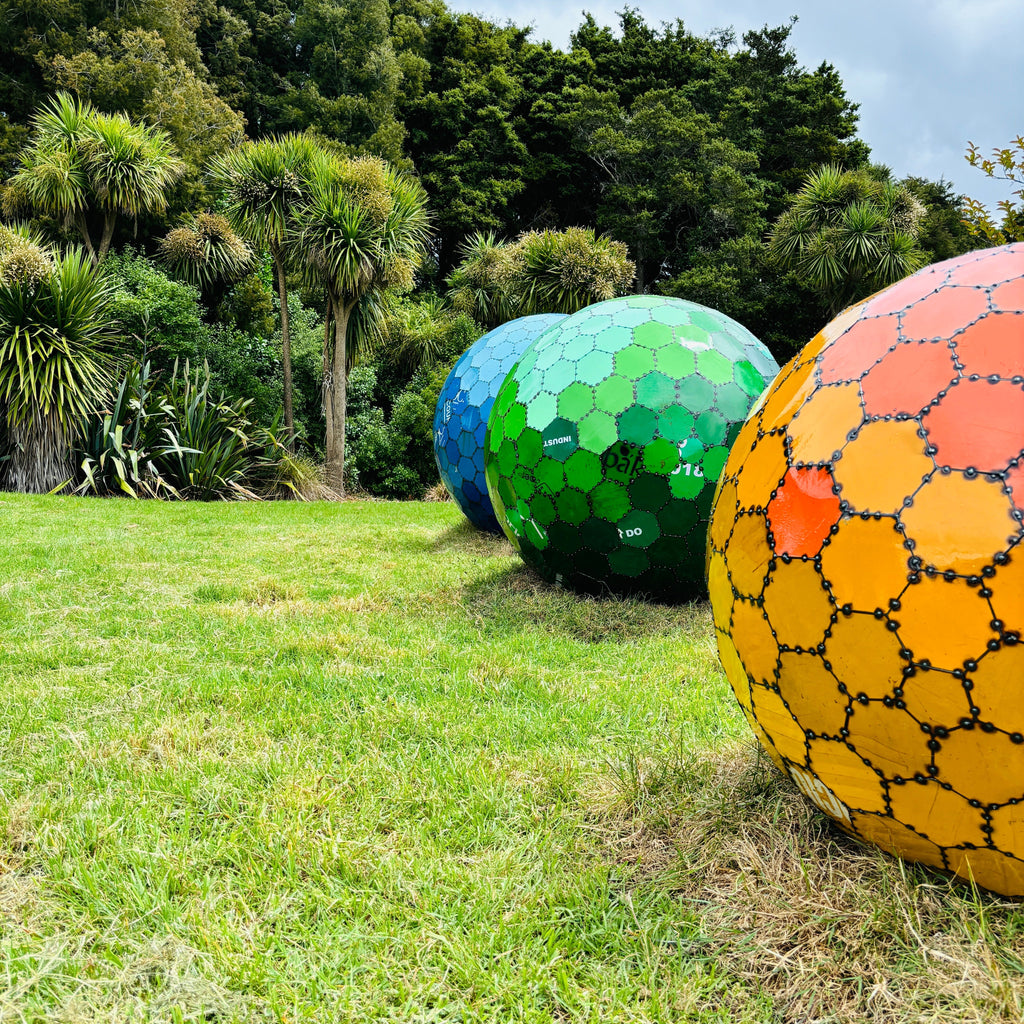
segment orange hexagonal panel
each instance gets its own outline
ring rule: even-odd
[[[870,416],[915,415],[928,405],[957,378],[957,372],[952,351],[945,343],[911,343],[900,344],[884,359],[870,369],[861,381],[865,412]]]
[[[991,297],[992,306],[997,310],[1013,312],[1019,312],[1024,311],[1024,276],[998,286],[992,290]]]
[[[948,340],[955,331],[961,329],[984,315],[988,310],[988,301],[985,291],[976,287],[946,287],[929,297],[928,301],[916,303],[901,314],[901,334],[907,340],[926,341],[936,339]]]
[[[848,724],[848,741],[857,753],[888,779],[926,777],[931,760],[931,753],[928,747],[929,736],[923,732],[919,723],[903,709],[879,700],[870,700],[865,702],[853,701]]]
[[[1020,360],[1012,348],[1004,344],[1007,334],[1014,331],[1024,334],[1024,320],[1019,313],[1003,313],[993,312],[974,323],[954,339],[956,357],[962,366],[964,374],[986,376],[992,375],[1010,378],[1020,371]]]
[[[986,733],[980,728],[954,730],[939,742],[940,749],[934,754],[938,780],[951,785],[954,790],[984,805],[1005,803],[1012,799],[1024,799],[1024,737],[1017,743],[1001,732]]]
[[[885,811],[884,790],[880,778],[845,741],[819,737],[809,742],[809,768],[832,793],[850,809],[873,811]]]
[[[1024,459],[1011,467],[1006,474],[1006,484],[1011,492],[1013,503],[1019,509],[1024,510]]]
[[[759,439],[756,445],[739,468],[736,477],[737,500],[740,510],[766,507],[773,491],[779,486],[787,470],[784,435],[780,434],[766,434]]]
[[[846,445],[848,434],[860,426],[864,418],[859,383],[821,387],[812,394],[790,423],[791,448],[790,455],[794,463],[827,463]]]
[[[937,473],[914,496],[912,506],[903,510],[900,516],[906,536],[914,542],[914,553],[925,565],[966,575],[978,574],[1000,553],[1005,551],[1019,531],[1021,525],[1013,518],[1011,502],[1000,482],[978,477],[969,478],[957,471],[949,474]],[[970,529],[964,529],[964,522],[970,523]]]
[[[801,728],[826,736],[838,736],[845,724],[849,697],[841,692],[836,678],[826,669],[822,657],[808,653],[783,652],[779,659],[778,690]]]
[[[908,586],[901,599],[901,609],[892,616],[898,621],[897,634],[905,647],[911,651],[915,661],[927,660],[933,667],[951,670],[961,668],[968,660],[977,660],[986,651],[988,642],[997,636],[991,626],[991,615],[987,602],[977,588],[970,587],[963,579],[947,581],[940,577],[923,576],[918,583]]]
[[[831,528],[839,520],[839,499],[833,489],[834,481],[828,469],[815,467],[791,468],[787,473],[782,484],[768,505],[768,519],[773,539],[773,548],[776,553],[794,557],[817,555]]]
[[[833,475],[840,488],[840,496],[852,511],[891,514],[898,512],[907,497],[912,496],[934,469],[934,463],[926,453],[927,443],[917,422],[910,420],[897,422],[876,421],[863,426],[855,439],[846,446],[840,459],[833,465]]]
[[[950,846],[965,842],[984,845],[985,835],[981,830],[984,823],[980,809],[970,807],[968,799],[954,791],[944,789],[938,780],[930,779],[924,783],[912,780],[900,785],[891,785],[889,793],[893,816],[939,846]]]
[[[961,380],[938,405],[930,408],[922,419],[929,439],[936,449],[935,459],[938,464],[960,469],[971,468],[980,472],[1001,472],[1024,451],[1024,387],[1009,381]]]
[[[988,581],[988,586],[992,592],[991,603],[996,619],[1003,623],[1002,630],[1008,633],[1015,633],[1024,640],[1024,545],[1018,545],[1011,550],[1004,560],[1000,559],[993,578]]]
[[[909,551],[904,546],[904,538],[894,518],[868,518],[845,516],[840,520],[837,531],[830,536],[821,553],[821,572],[838,607],[849,606],[858,611],[872,612],[876,609],[887,611],[892,600],[897,599],[907,583]]]
[[[1005,645],[994,651],[987,652],[979,660],[975,669],[968,673],[969,691],[969,700],[977,708],[979,721],[991,724],[1008,733],[1024,733],[1024,703],[1021,699],[1021,682],[1024,678],[1024,644]]]

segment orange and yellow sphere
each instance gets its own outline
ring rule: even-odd
[[[709,587],[722,663],[743,711],[765,749],[809,799],[851,833],[902,857],[949,870],[1003,894],[1024,895],[1024,308],[1024,243],[985,250],[933,265],[846,311],[828,325],[782,372],[746,421],[720,477],[709,533]]]

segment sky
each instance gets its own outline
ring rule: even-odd
[[[1011,184],[991,180],[963,159],[970,140],[987,156],[1024,132],[1024,0],[752,0],[629,0],[651,27],[681,19],[689,32],[703,36],[718,28],[733,28],[738,39],[748,29],[785,24],[794,15],[798,18],[789,41],[800,65],[811,71],[826,60],[839,71],[848,99],[859,104],[859,136],[871,147],[873,161],[889,166],[897,178],[913,175],[950,182],[957,192],[977,198],[991,207],[1000,199],[1011,199]],[[600,25],[616,27],[623,0],[447,0],[450,9],[475,13],[489,20],[533,27],[534,40],[548,40],[563,50],[586,9]]]

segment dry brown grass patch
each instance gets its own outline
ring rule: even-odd
[[[752,744],[685,760],[668,772],[655,766],[622,772],[617,818],[609,805],[604,811],[608,855],[623,868],[629,893],[668,893],[682,916],[699,923],[701,952],[758,991],[769,994],[786,1024],[927,1024],[1024,1020],[1024,912],[1019,904],[893,858],[844,835],[810,805]],[[638,778],[657,778],[658,785],[646,795],[634,792]],[[632,780],[633,790],[623,792],[622,777]]]

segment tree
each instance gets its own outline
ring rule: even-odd
[[[316,147],[309,136],[288,134],[279,138],[250,143],[224,154],[213,163],[212,178],[225,197],[227,217],[238,232],[269,252],[273,262],[280,307],[282,338],[282,363],[285,428],[290,446],[294,440],[294,420],[292,386],[291,348],[287,294],[287,263],[289,242],[295,240],[294,215],[304,196],[304,185]]]
[[[166,207],[167,190],[184,169],[164,131],[131,121],[126,116],[101,114],[91,105],[62,92],[36,113],[32,123],[33,134],[21,157],[21,166],[5,188],[4,203],[7,213],[23,207],[76,228],[93,263],[99,263],[108,252],[119,216],[137,217],[144,212],[162,212]],[[93,241],[97,221],[101,227],[98,246]]]
[[[49,253],[24,235],[0,228],[0,412],[7,436],[6,487],[24,492],[45,494],[70,476],[69,443],[106,391],[111,346],[117,334],[109,310],[110,288],[82,250],[72,250],[62,256]]]
[[[573,313],[586,306],[622,294],[632,284],[637,269],[623,243],[596,236],[592,229],[570,228],[563,231],[544,230],[524,233],[512,243],[498,242],[492,234],[471,236],[461,249],[462,260],[448,280],[453,306],[491,328],[516,317],[542,313]]]
[[[376,157],[349,159],[322,152],[311,163],[308,190],[302,201],[294,230],[297,246],[303,253],[309,278],[326,290],[330,313],[325,326],[324,362],[325,464],[327,485],[339,493],[344,493],[344,460],[347,372],[350,365],[349,333],[354,314],[366,317],[376,297],[390,289],[402,291],[412,288],[414,274],[425,253],[429,231],[426,196],[420,183]]]
[[[184,224],[171,230],[160,242],[158,256],[176,277],[205,292],[218,282],[230,283],[241,279],[253,268],[254,254],[243,238],[234,232],[227,218],[220,214],[205,211],[187,218]]]
[[[992,245],[997,245],[1024,240],[1024,134],[1014,139],[1009,147],[993,149],[992,158],[982,157],[974,143],[969,142],[966,157],[971,166],[981,169],[988,177],[1018,185],[1011,193],[1017,200],[1016,205],[1012,199],[1000,200],[996,207],[1002,214],[1002,221],[997,225],[992,214],[981,202],[971,198],[964,197],[964,223],[974,235]]]
[[[810,175],[790,207],[774,224],[770,241],[772,252],[784,267],[795,271],[825,297],[831,316],[852,302],[905,277],[925,264],[926,256],[917,243],[924,207],[907,187],[891,182],[887,168],[874,167],[869,170],[845,171],[835,165],[825,165]]]

